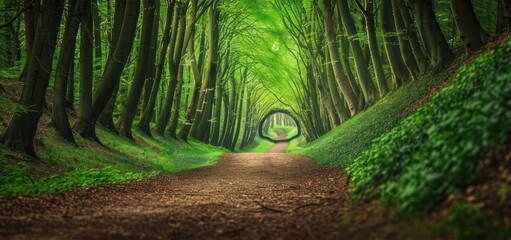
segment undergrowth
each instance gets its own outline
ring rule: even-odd
[[[348,168],[351,175],[355,199],[365,199],[380,196],[385,202],[396,205],[401,212],[423,212],[430,209],[447,195],[459,193],[463,188],[477,179],[481,161],[492,146],[503,143],[511,134],[510,124],[511,118],[511,41],[497,48],[492,54],[481,55],[471,64],[462,68],[457,76],[452,79],[448,86],[439,91],[429,103],[407,118],[396,127],[374,140],[371,146],[360,154]]]

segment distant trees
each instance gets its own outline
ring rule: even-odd
[[[410,80],[419,78],[428,71],[443,71],[454,59],[453,48],[464,46],[467,52],[474,52],[483,45],[491,33],[505,31],[510,27],[511,5],[508,0],[500,0],[491,5],[492,9],[481,12],[487,0],[466,1],[396,0],[318,0],[257,2],[216,0],[119,0],[112,1],[59,0],[25,0],[21,19],[7,11],[0,13],[2,67],[25,66],[19,77],[25,82],[19,103],[29,110],[14,116],[1,138],[3,145],[35,155],[33,141],[44,107],[51,111],[51,124],[64,139],[73,143],[76,134],[100,142],[95,132],[97,123],[126,138],[134,140],[133,125],[144,134],[154,134],[183,141],[196,140],[233,149],[249,145],[255,137],[259,120],[272,105],[285,105],[300,119],[307,140],[315,139],[372,105],[381,97]],[[283,28],[287,35],[281,39],[265,39],[271,52],[286,48],[286,68],[271,78],[280,78],[283,72],[289,77],[280,81],[283,94],[288,93],[288,99],[281,99],[279,93],[271,92],[262,77],[276,62],[261,62],[259,55],[250,53],[263,25],[250,16],[255,10],[264,15],[269,11],[281,20],[272,28]],[[3,1],[0,8],[16,8],[15,1]],[[44,100],[49,85],[51,94],[51,102]],[[261,4],[265,9],[256,9],[252,4]],[[75,95],[79,98],[75,107]]]

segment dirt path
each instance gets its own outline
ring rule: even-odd
[[[129,184],[81,189],[69,192],[38,197],[0,198],[0,238],[31,239],[51,238],[60,239],[110,239],[114,238],[179,239],[223,239],[227,238],[242,239],[338,239],[342,237],[364,239],[375,232],[367,231],[360,231],[361,226],[352,226],[353,221],[367,221],[353,218],[352,210],[346,188],[346,175],[337,170],[319,166],[311,159],[299,156],[280,153],[241,153],[224,155],[215,167],[175,174],[166,174],[142,181]],[[365,223],[363,229],[371,229],[375,224]],[[371,220],[370,212],[365,216]]]
[[[290,143],[288,142],[282,142],[275,144],[273,147],[268,150],[269,153],[285,153],[285,151],[288,147]],[[281,130],[273,130],[277,133],[277,137],[273,139],[278,140],[282,140],[286,139],[287,135],[287,133]]]

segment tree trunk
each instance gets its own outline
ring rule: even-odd
[[[217,70],[218,53],[219,35],[219,15],[220,13],[217,7],[216,1],[211,7],[210,12],[209,40],[208,61],[206,72],[207,90],[205,94],[205,105],[202,112],[200,120],[197,127],[195,136],[197,140],[204,142],[208,142],[209,139],[206,136],[210,135],[208,130],[210,127],[210,120],[212,113],[214,94],[213,90],[216,86]],[[197,125],[197,122],[193,123]]]
[[[119,34],[118,39],[115,45],[112,45],[115,49],[112,56],[109,60],[106,68],[104,72],[99,86],[96,91],[93,102],[93,113],[92,118],[94,126],[100,115],[107,105],[109,101],[115,102],[115,91],[119,84],[120,78],[125,66],[131,50],[135,36],[136,27],[139,15],[140,5],[140,0],[133,0],[126,4],[121,28]],[[94,138],[96,136],[89,136]],[[113,31],[116,32],[115,28]]]
[[[99,11],[98,0],[92,0],[92,12],[93,20],[94,42],[94,53],[95,61],[94,66],[95,66],[94,70],[98,73],[102,70],[102,60],[101,31],[101,16],[99,15]]]
[[[229,149],[231,150],[235,150],[238,140],[240,133],[242,122],[243,108],[245,89],[245,83],[247,79],[247,77],[248,69],[245,69],[243,74],[241,83],[240,84],[241,92],[238,105],[238,109],[236,112],[237,116],[236,125],[236,129],[231,143]]]
[[[186,141],[190,132],[192,126],[196,119],[192,118],[196,115],[200,94],[202,78],[202,66],[198,65],[196,61],[195,52],[195,44],[192,36],[188,44],[188,54],[190,58],[190,63],[194,79],[194,85],[192,91],[190,100],[187,106],[187,109],[185,115],[185,121],[179,133],[179,138],[180,138]],[[205,41],[205,35],[203,30],[200,39],[200,47],[202,51]],[[193,31],[192,35],[195,33]]]
[[[412,6],[414,14],[414,19],[417,25],[421,37],[426,48],[426,50],[431,61],[432,68],[436,71],[442,70],[449,66],[454,58],[454,56],[440,28],[438,21],[437,21],[434,13],[432,0],[408,0],[410,6]]]
[[[350,42],[350,44],[355,62],[355,66],[359,79],[362,90],[366,103],[370,105],[376,101],[377,97],[377,92],[375,88],[368,70],[369,68],[365,60],[364,54],[359,41],[357,38],[353,38]],[[357,32],[353,18],[349,10],[348,0],[341,0],[337,3],[339,4],[339,9],[343,26],[349,36],[356,36]],[[333,55],[331,55],[334,61]],[[347,95],[343,92],[346,97]]]
[[[328,46],[331,58],[331,63],[334,70],[334,75],[336,80],[340,87],[343,94],[346,98],[349,108],[351,115],[355,115],[359,111],[357,102],[357,98],[354,93],[352,88],[345,74],[342,70],[342,68],[339,56],[336,37],[335,32],[333,26],[332,13],[331,0],[324,0],[324,11],[325,15],[324,19],[325,25],[325,29],[328,42]]]
[[[366,0],[365,12],[366,14],[366,29],[367,33],[371,59],[377,82],[378,90],[381,96],[385,95],[388,91],[388,87],[386,81],[383,69],[383,64],[381,60],[380,53],[377,40],[374,20],[373,7],[373,0]]]
[[[339,116],[340,123],[342,123],[350,117],[350,113],[344,106],[344,101],[341,97],[336,83],[335,80],[333,71],[332,66],[332,64],[325,64],[326,72],[326,78],[332,99],[333,104]],[[330,55],[328,51],[327,51],[325,55],[326,55],[326,63],[331,62]]]
[[[145,107],[138,125],[139,130],[145,134],[151,136],[150,127],[150,123],[155,111],[157,97],[160,86],[161,79],[169,44],[171,40],[171,30],[173,23],[177,24],[178,18],[177,20],[178,14],[174,10],[175,1],[171,1],[167,7],[167,17],[164,29],[161,49],[160,49],[158,65],[156,67],[155,79],[152,88],[150,96],[146,107]]]
[[[156,134],[163,135],[168,124],[171,116],[172,105],[174,101],[174,97],[176,89],[178,82],[178,75],[179,67],[183,51],[182,52],[183,47],[184,39],[186,28],[186,14],[187,6],[183,3],[179,1],[178,6],[179,11],[178,24],[174,25],[173,32],[177,33],[175,41],[171,41],[170,45],[169,56],[168,55],[170,77],[167,91],[167,95],[165,99],[164,105],[156,123]]]
[[[222,85],[221,81],[217,81],[217,83],[215,89],[215,106],[213,127],[212,131],[212,135],[210,143],[213,145],[218,146],[219,144],[220,123],[222,98]]]
[[[90,13],[91,7],[89,2],[86,12],[87,12],[81,20],[80,55],[80,88],[79,111],[78,118],[74,126],[74,130],[78,132],[80,135],[85,137],[94,136],[94,126],[92,122],[92,102],[93,80],[93,37],[90,29],[92,29],[93,25],[92,15]],[[81,0],[81,2],[88,2],[87,0]]]
[[[392,5],[391,1],[383,1],[381,5],[380,14],[381,23],[381,27],[384,43],[385,51],[390,67],[392,73],[394,86],[398,87],[408,80],[409,74],[405,65],[402,59],[399,47],[399,43],[397,37],[395,33],[396,31],[392,9]]]
[[[69,121],[66,109],[66,96],[67,84],[69,80],[69,72],[70,66],[74,61],[74,57],[77,35],[80,24],[80,13],[85,10],[80,8],[86,7],[81,2],[77,5],[77,0],[71,0],[69,4],[69,13],[66,20],[66,24],[57,66],[57,71],[53,94],[51,124],[67,142],[75,143],[75,142]]]
[[[151,41],[155,10],[155,0],[144,0],[143,3],[144,9],[143,13],[142,30],[138,55],[137,64],[135,72],[135,76],[130,88],[127,99],[122,110],[118,127],[119,135],[123,136],[129,139],[134,140],[131,131],[133,122],[140,99],[147,74]]]
[[[466,52],[469,53],[473,52],[477,50],[483,45],[489,35],[485,31],[481,26],[474,11],[471,1],[461,0],[450,0],[451,7],[454,17],[458,31],[459,31],[461,40],[463,41]]]
[[[69,73],[68,75],[69,77],[67,85],[67,89],[66,94],[67,94],[66,99],[66,108],[71,111],[73,111],[75,110],[74,105],[75,98],[74,91],[75,87],[74,86],[75,79],[74,78],[75,65],[74,56],[73,58],[69,68]]]
[[[429,64],[429,60],[425,54],[423,50],[422,46],[418,39],[417,32],[414,21],[411,16],[411,14],[407,6],[404,5],[401,0],[400,4],[398,4],[403,21],[405,29],[406,36],[412,50],[418,66],[420,73],[421,74],[425,73]]]
[[[173,138],[177,138],[177,129],[179,120],[181,103],[181,98],[183,87],[183,65],[180,64],[179,66],[177,79],[178,79],[173,99],[172,110],[168,126],[167,125],[166,133],[172,137]]]
[[[403,61],[405,64],[408,70],[412,75],[414,79],[418,79],[420,75],[420,70],[415,57],[411,48],[409,40],[403,33],[406,31],[403,19],[397,0],[391,0],[394,16],[394,21],[398,38],[400,50],[402,57]]]
[[[153,19],[153,23],[152,26],[153,28],[151,32],[152,34],[150,45],[148,64],[147,65],[148,70],[145,84],[144,85],[142,105],[140,112],[140,118],[142,118],[143,114],[147,109],[148,104],[150,99],[151,91],[154,84],[156,73],[156,57],[158,45],[159,28],[160,14],[160,1],[155,1],[155,15]]]
[[[39,120],[42,114],[43,101],[47,88],[53,61],[53,57],[62,16],[64,5],[64,0],[47,0],[42,3],[42,10],[38,18],[32,49],[31,59],[28,62],[27,73],[21,97],[19,103],[29,110],[14,116],[0,141],[6,146],[14,149],[23,151],[32,156],[36,157],[33,145],[33,141]]]

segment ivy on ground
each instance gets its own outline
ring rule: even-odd
[[[481,162],[492,146],[505,143],[511,133],[511,52],[511,40],[490,53],[480,56],[471,64],[462,68],[458,74],[451,81],[448,86],[437,93],[430,102],[390,131],[375,139],[370,147],[361,153],[349,168],[352,178],[352,184],[355,198],[359,200],[380,196],[385,202],[396,205],[401,212],[422,212],[428,210],[448,195],[459,193],[463,188],[477,179]]]

